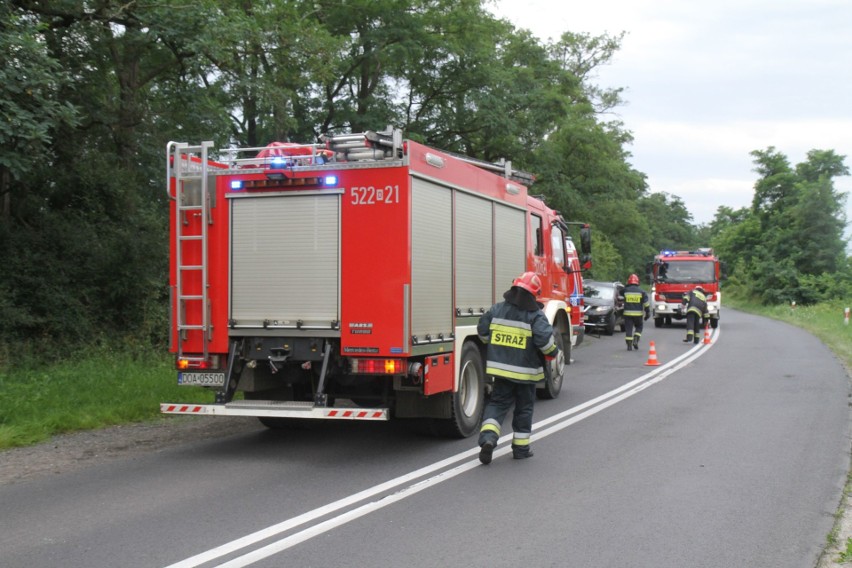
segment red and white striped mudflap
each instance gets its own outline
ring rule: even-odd
[[[172,414],[193,414],[204,413],[204,405],[198,405],[176,404],[167,403],[165,404],[161,404],[161,413]]]
[[[386,419],[386,410],[382,409],[358,410],[326,409],[325,412],[327,418],[354,419],[358,419],[379,420]]]

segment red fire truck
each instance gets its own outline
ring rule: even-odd
[[[526,191],[532,177],[512,169],[510,164],[489,164],[442,152],[403,138],[399,130],[382,132],[323,136],[319,144],[272,143],[265,148],[212,150],[212,141],[193,146],[171,141],[167,146],[167,184],[171,205],[171,351],[175,353],[180,385],[199,385],[213,391],[214,403],[163,403],[162,413],[255,416],[270,428],[282,427],[299,419],[387,420],[391,418],[424,418],[436,433],[463,438],[477,432],[488,383],[483,370],[484,348],[476,333],[477,321],[523,271],[533,270],[542,278],[544,307],[563,355],[549,365],[538,395],[544,398],[558,397],[572,348],[583,340],[581,261],[590,266],[590,233],[587,225],[580,229],[583,259],[579,258],[563,217]]]
[[[700,284],[707,295],[707,302],[711,327],[716,328],[720,319],[721,297],[721,281],[724,277],[724,265],[710,248],[701,248],[694,251],[682,251],[664,250],[655,256],[653,264],[648,265],[648,276],[652,283],[652,307],[655,327],[671,324],[673,319],[677,320],[684,319],[686,315],[682,305],[684,295]]]

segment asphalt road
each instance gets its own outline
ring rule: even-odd
[[[536,404],[532,460],[512,461],[504,440],[489,467],[478,464],[475,440],[435,440],[394,423],[323,422],[308,430],[251,432],[205,440],[64,474],[0,486],[0,566],[7,568],[163,567],[167,566],[350,567],[528,566],[533,567],[814,567],[831,528],[849,465],[850,423],[848,378],[839,362],[813,336],[785,324],[727,310],[711,345],[683,344],[684,327],[646,328],[640,352],[626,352],[622,334],[590,339],[576,351],[561,398]],[[647,366],[649,340],[654,340],[660,366]]]

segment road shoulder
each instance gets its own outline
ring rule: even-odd
[[[28,481],[46,476],[64,474],[116,460],[142,455],[167,448],[222,436],[224,431],[229,435],[263,429],[256,419],[251,418],[175,416],[144,423],[113,426],[102,429],[58,435],[45,442],[33,446],[0,451],[0,485]]]

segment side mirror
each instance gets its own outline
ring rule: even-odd
[[[584,255],[583,258],[583,262],[586,263],[586,258],[588,255],[588,262],[590,262],[591,248],[591,227],[587,224],[583,224],[580,229],[580,235],[581,251]]]

